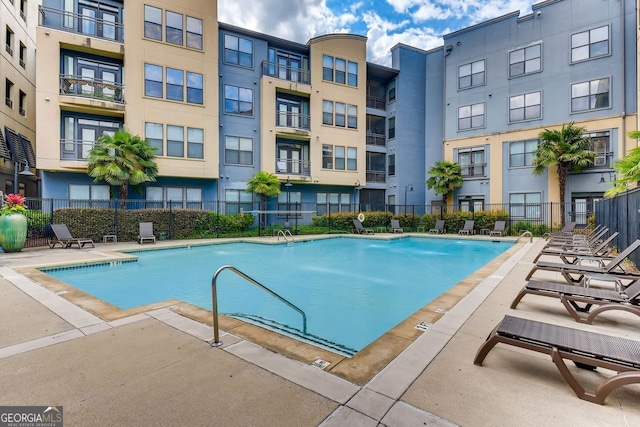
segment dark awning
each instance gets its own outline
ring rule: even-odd
[[[2,132],[0,130],[0,158],[10,160],[12,159],[11,155],[11,151],[9,147],[8,142],[3,136]]]
[[[15,162],[35,167],[36,157],[32,145],[29,139],[23,135],[19,135],[13,130],[5,126],[6,144],[10,153],[10,157],[6,157]]]

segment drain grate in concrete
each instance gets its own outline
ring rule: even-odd
[[[426,331],[434,324],[425,322],[420,322],[419,324],[415,326],[415,329],[421,330],[422,331]]]
[[[320,359],[318,359],[311,363],[311,365],[319,368],[324,370],[326,367],[330,365],[330,362]]]

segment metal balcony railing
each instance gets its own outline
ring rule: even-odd
[[[19,108],[19,114],[22,116],[26,116],[26,110],[23,108]]]
[[[384,171],[379,171],[367,170],[366,173],[366,181],[370,183],[385,183],[386,181],[386,172]]]
[[[38,24],[41,26],[60,30],[119,42],[123,42],[124,38],[124,28],[123,24],[82,15],[57,9],[41,6],[39,6],[39,20]]]
[[[13,51],[12,47],[8,44],[6,44],[6,51],[9,55],[13,56]]]
[[[13,108],[13,102],[10,98],[6,97],[8,98],[5,98],[5,103],[9,108]]]
[[[368,108],[372,108],[376,109],[385,110],[386,106],[385,98],[381,98],[372,96],[367,96],[366,100],[366,104]]]
[[[368,132],[367,131],[366,140],[366,144],[368,145],[381,146],[386,146],[386,136],[383,134],[379,134]]]
[[[286,127],[291,128],[305,130],[310,130],[310,116],[298,113],[290,112],[276,112],[276,126]]]
[[[283,174],[310,176],[310,162],[305,160],[295,160],[284,158],[276,158],[276,173]]]
[[[23,69],[26,68],[26,65],[24,60],[22,59],[20,59],[19,62],[19,64]]]
[[[262,68],[263,76],[267,76],[303,84],[310,84],[310,71],[301,69],[296,67],[293,67],[271,62],[263,61],[262,64]]]
[[[70,75],[60,75],[60,95],[70,95],[86,97],[96,99],[105,100],[120,103],[124,103],[124,88],[122,84],[93,78]]]
[[[95,141],[78,140],[68,139],[62,139],[60,142],[60,160],[73,161],[85,161],[87,158],[91,150],[95,145]]]
[[[482,164],[478,164],[466,165],[461,167],[461,177],[486,177],[485,171],[486,167],[486,163]]]

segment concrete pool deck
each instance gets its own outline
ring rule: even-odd
[[[579,400],[559,374],[548,356],[499,345],[490,353],[482,367],[473,366],[473,356],[490,331],[505,314],[640,340],[638,317],[627,314],[604,314],[593,326],[574,323],[558,300],[528,295],[515,310],[508,309],[543,242],[519,244],[511,257],[486,273],[481,281],[375,376],[361,385],[297,360],[293,360],[237,336],[224,334],[222,348],[211,348],[207,341],[214,337],[210,327],[163,307],[107,321],[82,309],[34,281],[25,272],[29,267],[110,259],[114,250],[141,248],[135,243],[96,245],[96,249],[34,249],[15,254],[0,254],[0,405],[63,405],[66,425],[156,425],[357,426],[468,425],[479,426],[564,424],[625,426],[640,425],[640,385],[625,386],[613,392],[602,406]],[[577,378],[591,385],[604,373],[580,371]],[[556,273],[536,273],[535,278],[556,279]],[[180,243],[160,241],[157,246]]]

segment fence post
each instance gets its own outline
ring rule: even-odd
[[[169,239],[173,240],[173,221],[172,204],[170,199],[169,204]]]
[[[119,222],[118,219],[118,203],[116,203],[114,207],[114,233],[117,237],[118,235]]]

